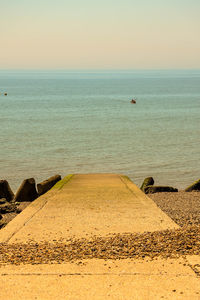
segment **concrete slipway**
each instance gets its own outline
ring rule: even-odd
[[[116,174],[81,174],[65,177],[62,181],[58,182],[53,189],[33,202],[21,213],[4,228],[0,232],[0,243],[26,243],[30,241],[41,242],[47,241],[52,243],[56,240],[63,239],[97,236],[104,236],[115,233],[155,231],[157,230],[179,228],[174,222],[156,206],[154,202],[141,192],[127,177]],[[200,280],[194,270],[200,263],[199,256],[177,259],[137,260],[129,259],[116,261],[112,260],[93,259],[87,260],[80,264],[73,263],[30,265],[0,265],[0,299],[114,299],[200,299]]]

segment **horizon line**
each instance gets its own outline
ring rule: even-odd
[[[124,71],[128,72],[139,71],[200,71],[200,67],[196,68],[129,68],[109,68],[111,69],[103,68],[75,68],[71,69],[63,68],[5,68],[1,69],[0,67],[0,72],[5,71],[58,71],[69,72],[73,72],[80,71],[78,72],[93,71],[91,72],[100,71]]]

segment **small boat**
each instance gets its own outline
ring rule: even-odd
[[[135,104],[136,104],[136,99],[132,99],[130,102],[130,103]]]

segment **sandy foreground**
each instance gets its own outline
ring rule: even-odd
[[[198,201],[200,193],[196,192],[188,193],[163,193],[150,195],[154,202],[147,197],[132,183],[127,178],[117,175],[107,174],[103,176],[76,176],[58,192],[52,192],[39,198],[30,205],[0,232],[0,279],[1,299],[46,299],[200,299],[200,287],[199,283],[200,269],[200,255],[199,205]]]

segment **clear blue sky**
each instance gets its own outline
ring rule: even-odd
[[[28,68],[99,69],[111,69],[182,68],[200,68],[200,0],[97,0],[13,0],[0,0],[0,34],[1,38],[0,57],[0,68]]]

